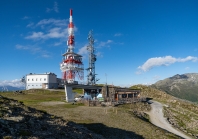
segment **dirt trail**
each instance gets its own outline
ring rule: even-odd
[[[161,103],[154,101],[149,101],[152,103],[151,106],[152,108],[150,112],[147,113],[149,114],[151,123],[152,123],[157,126],[162,128],[179,136],[186,139],[192,139],[192,138],[179,131],[172,127],[164,117],[163,114],[163,105]]]

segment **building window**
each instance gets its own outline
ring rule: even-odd
[[[36,80],[37,82],[37,77]]]
[[[29,79],[28,80],[29,82]]]
[[[40,82],[42,79],[43,78],[40,78]]]
[[[127,98],[127,94],[122,94],[122,98]]]
[[[46,78],[44,78],[44,81],[46,81]]]
[[[34,79],[31,80],[34,81]]]
[[[133,94],[128,94],[128,98],[132,98],[133,96]]]

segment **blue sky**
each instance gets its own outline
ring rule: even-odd
[[[127,86],[135,84],[150,84],[162,79],[178,74],[191,73],[196,73],[198,69],[198,1],[196,0],[110,0],[45,0],[41,1],[29,0],[0,0],[0,51],[1,53],[0,84],[10,84],[14,85],[24,75],[30,73],[35,73],[54,72],[58,77],[62,77],[59,65],[62,59],[61,53],[65,52],[67,48],[66,44],[67,36],[67,28],[69,16],[69,8],[73,9],[73,20],[75,27],[75,52],[83,55],[84,68],[88,68],[88,59],[86,49],[88,42],[87,38],[89,30],[93,29],[95,41],[95,45],[97,57],[96,66],[96,73],[100,79],[99,83],[105,83],[107,78],[107,83],[116,85]]]

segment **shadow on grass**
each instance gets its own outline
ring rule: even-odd
[[[110,127],[107,126],[101,123],[92,123],[88,124],[86,123],[82,123],[84,124],[80,124],[86,127],[88,129],[92,131],[97,134],[99,134],[106,138],[111,139],[143,139],[143,136],[137,134],[131,131],[128,131],[121,129]]]
[[[154,98],[147,97],[146,100],[147,101],[152,100]]]

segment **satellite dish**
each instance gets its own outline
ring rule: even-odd
[[[22,84],[23,83],[26,83],[26,79],[24,75],[21,79]]]

